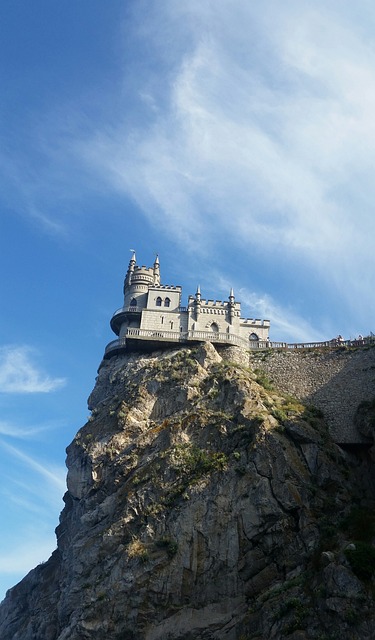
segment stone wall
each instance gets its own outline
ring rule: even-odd
[[[249,363],[252,368],[262,370],[274,384],[277,389],[315,405],[322,410],[329,425],[332,437],[338,443],[357,443],[370,442],[355,427],[355,417],[359,403],[375,399],[375,348],[364,348],[355,350],[341,350],[323,351],[313,350],[283,351],[273,350],[250,352]]]

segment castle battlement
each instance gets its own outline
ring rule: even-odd
[[[244,325],[248,324],[253,326],[268,327],[270,326],[270,320],[253,319],[249,318],[251,319],[242,319],[241,321],[243,325]]]
[[[107,345],[104,358],[108,358],[123,351],[156,349],[176,344],[209,341],[215,344],[232,344],[247,349],[253,348],[255,343],[267,341],[270,323],[266,320],[241,318],[241,303],[236,301],[232,288],[226,301],[202,298],[199,286],[194,296],[189,294],[187,307],[181,307],[182,286],[161,284],[159,259],[156,257],[153,267],[137,266],[135,251],[130,260],[124,283],[124,305],[114,313],[111,320],[111,327],[118,339]]]
[[[165,285],[153,285],[153,288],[159,290],[163,291],[166,290],[178,291],[180,292],[182,291],[182,287],[181,286]]]

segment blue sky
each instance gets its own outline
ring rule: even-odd
[[[112,338],[108,319],[122,303],[122,282],[133,247],[141,264],[151,265],[159,252],[163,284],[183,285],[184,302],[200,283],[203,296],[224,299],[232,286],[246,316],[271,319],[271,339],[292,341],[327,340],[340,333],[346,338],[375,331],[374,270],[375,132],[375,9],[371,1],[296,0],[249,2],[242,0],[127,0],[63,2],[55,0],[3,0],[0,9],[0,181],[0,458],[1,462],[0,595],[52,552],[65,483],[65,448],[88,417],[87,402],[105,346]]]

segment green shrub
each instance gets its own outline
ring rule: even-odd
[[[177,552],[178,548],[178,543],[174,540],[172,538],[164,537],[156,541],[155,544],[156,546],[165,550],[167,554],[170,558],[174,556]]]
[[[195,445],[189,444],[182,444],[176,446],[173,451],[171,465],[179,475],[187,475],[191,477],[198,478],[215,471],[223,470],[227,464],[227,457],[223,452],[207,451],[201,449]]]

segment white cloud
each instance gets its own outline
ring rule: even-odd
[[[315,328],[303,317],[301,317],[295,309],[284,306],[278,303],[268,294],[251,291],[246,287],[242,286],[235,282],[231,282],[217,273],[211,272],[209,280],[216,282],[219,291],[222,291],[224,295],[228,293],[231,287],[233,287],[236,298],[241,301],[241,308],[242,316],[246,317],[250,313],[252,318],[265,319],[272,320],[271,325],[271,333],[270,337],[272,341],[301,342],[321,341],[326,339],[321,332],[317,332]]]
[[[256,317],[269,319],[272,318],[271,333],[271,340],[280,340],[290,342],[304,342],[321,341],[325,339],[322,335],[294,310],[282,306],[278,304],[269,296],[265,294],[261,297],[255,293],[249,291],[245,288],[240,288],[239,293],[241,301],[256,312]]]
[[[21,427],[6,421],[0,420],[0,435],[10,436],[15,438],[22,439],[32,438],[39,433],[46,430],[49,427],[38,426],[40,427]]]
[[[187,12],[169,3],[169,14],[161,16],[160,21],[152,14],[154,30],[164,33],[166,19],[175,27],[174,38],[168,41],[174,74],[161,101],[156,89],[153,96],[153,114],[146,125],[129,130],[120,115],[118,126],[102,131],[80,147],[85,160],[98,168],[114,187],[133,197],[157,227],[162,226],[176,240],[206,255],[212,245],[223,236],[239,246],[259,246],[268,260],[276,247],[292,259],[315,269],[316,277],[329,282],[344,295],[359,297],[368,290],[362,284],[367,262],[372,259],[372,239],[375,229],[371,203],[375,198],[372,171],[375,158],[375,126],[373,116],[375,97],[375,54],[372,42],[363,37],[363,29],[346,17],[345,10],[334,3],[315,3],[313,10],[308,2],[247,4],[237,1],[229,3],[205,3],[203,13],[194,2]],[[192,43],[183,53],[177,39],[188,30],[193,33]],[[362,19],[372,10],[364,6]],[[188,14],[188,28],[184,20]]]
[[[95,110],[86,107],[83,96],[38,120],[44,124],[37,133],[42,155],[49,160],[40,180],[31,180],[26,195],[32,194],[30,214],[55,231],[63,233],[62,222],[53,220],[41,193],[46,192],[50,200],[90,192],[117,191],[135,202],[161,235],[165,234],[208,266],[224,241],[243,254],[254,249],[270,263],[281,255],[292,279],[294,269],[308,269],[325,294],[329,286],[345,300],[348,310],[364,319],[374,315],[372,240],[375,232],[373,167],[375,159],[375,52],[371,30],[375,9],[367,2],[360,2],[357,13],[350,2],[294,0],[245,3],[241,0],[192,0],[188,3],[140,3],[126,16],[124,76],[117,85],[131,88],[113,96],[98,93]],[[61,218],[74,219],[68,207],[58,211]],[[17,172],[18,182],[24,172]]]
[[[62,378],[52,378],[40,371],[32,361],[33,350],[29,347],[25,346],[5,346],[0,348],[0,392],[7,393],[36,393],[40,392],[45,393],[53,391],[65,385],[66,381]]]

